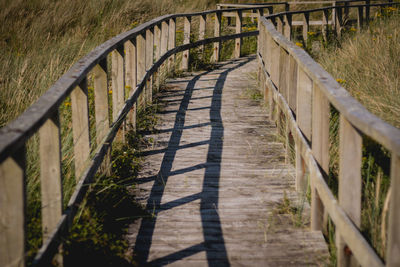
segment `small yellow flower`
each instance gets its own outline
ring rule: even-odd
[[[303,44],[299,42],[296,42],[295,44],[300,47],[303,47]]]
[[[336,79],[337,82],[341,84],[343,84],[347,82],[343,79],[337,78],[339,79]]]
[[[357,29],[353,27],[352,28],[351,26],[350,31],[355,32],[357,31]]]
[[[376,38],[372,38],[373,41],[376,41]]]
[[[306,33],[310,36],[312,36],[316,35],[316,32],[310,31]]]
[[[71,106],[71,102],[65,102],[64,104],[66,107]]]
[[[128,85],[126,85],[125,88],[127,89],[131,89],[132,87]]]
[[[109,90],[108,93],[111,94],[112,94],[112,90]]]
[[[392,35],[388,35],[387,37],[388,39],[392,39]]]

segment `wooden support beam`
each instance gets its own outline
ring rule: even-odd
[[[136,40],[135,39],[128,41],[124,43],[125,51],[125,76],[126,92],[129,97],[133,94],[136,88],[137,84],[137,70],[136,63],[137,59],[136,50]],[[128,130],[136,131],[136,105],[135,103],[128,115],[126,122]],[[97,114],[96,117],[97,119]]]
[[[150,28],[146,30],[146,59],[145,57],[146,65],[146,72],[150,69],[153,64],[154,56],[154,35],[153,30],[154,29]],[[147,81],[146,82],[145,95],[145,99],[147,104],[151,104],[152,102],[152,88],[153,86],[152,81],[152,77],[149,77]]]
[[[221,26],[221,12],[217,11],[215,14],[214,34],[214,37],[218,37],[220,36]],[[212,61],[217,62],[219,61],[220,49],[220,42],[215,42],[214,44],[213,57]]]
[[[288,14],[284,15],[284,36],[289,40],[291,40],[292,32],[292,16],[291,14]]]
[[[323,10],[322,15],[323,13],[322,22],[322,34],[325,42],[326,41],[328,40],[329,28],[329,11],[327,10]]]
[[[59,116],[58,111],[51,116],[39,130],[40,143],[39,154],[40,158],[41,200],[42,224],[43,240],[46,240],[56,228],[62,214],[62,206],[63,202],[61,168],[61,145]]]
[[[199,40],[203,40],[205,37],[206,27],[207,15],[201,15],[199,18]],[[204,54],[204,45],[200,45],[199,48],[200,53]]]
[[[99,64],[95,66],[93,70],[94,80],[94,89],[95,107],[96,129],[96,137],[97,145],[101,144],[102,141],[108,132],[109,130],[109,116],[108,109],[109,111],[108,90],[107,67],[107,61],[105,57]]]
[[[26,194],[25,189],[26,185],[25,176],[25,146],[17,151],[14,155],[8,158],[0,164],[0,220],[1,224],[0,245],[0,266],[18,267],[25,266],[25,245],[26,233],[25,222],[26,200]]]
[[[74,152],[75,174],[76,181],[79,181],[81,175],[85,168],[86,163],[89,158],[90,152],[89,118],[88,101],[87,78],[85,78],[71,93],[72,120]]]
[[[279,90],[280,84],[279,85],[280,78],[280,71],[279,73],[280,67],[280,47],[278,43],[276,43],[271,37],[270,46],[270,53],[271,59],[270,57],[271,71],[271,79],[272,81]]]
[[[112,99],[113,107],[112,111],[113,117],[113,122],[115,122],[118,117],[118,113],[122,108],[124,104],[125,100],[125,96],[124,91],[125,93],[124,76],[124,51],[123,47],[119,47],[112,52],[112,68],[111,72],[112,88]]]
[[[310,25],[309,22],[309,13],[305,12],[304,14],[303,12],[303,38],[304,42],[306,42],[308,38],[309,26]]]
[[[363,12],[364,8],[361,6],[360,5],[357,9],[357,31],[360,32],[361,32],[361,30],[363,26],[364,20],[363,16]]]
[[[283,18],[282,16],[278,16],[277,18],[276,16],[276,25],[277,23],[276,29],[279,33],[283,34],[283,30],[284,30],[283,26],[284,22],[283,23]]]
[[[183,44],[189,44],[190,42],[191,24],[191,17],[184,17],[184,37]],[[189,62],[189,50],[184,50],[186,51],[183,51],[182,60],[181,70],[188,70]]]
[[[279,86],[278,90],[287,101],[287,95],[288,85],[287,87],[288,78],[289,58],[289,53],[282,47],[280,47],[279,67]]]
[[[358,130],[353,127],[341,113],[340,115],[340,126],[339,163],[339,186],[338,199],[340,205],[352,221],[356,227],[360,227],[361,221],[361,197],[362,187],[361,174],[362,152],[362,138]],[[347,249],[339,230],[336,236],[337,258],[338,266],[354,266],[356,265],[354,257],[351,256],[351,253],[346,253]]]
[[[305,137],[311,142],[312,134],[312,98],[313,82],[309,76],[301,69],[303,68],[298,68],[297,87],[297,105],[296,120],[299,127]]]
[[[169,29],[169,26],[167,21],[163,21],[161,24],[161,37],[160,56],[164,55],[167,52],[168,48]],[[168,72],[167,68],[167,64],[163,63],[161,67],[159,68],[160,70],[160,77],[163,81],[167,76],[167,72]]]
[[[146,64],[145,66],[146,60],[146,42],[145,37],[143,34],[139,34],[136,38],[137,68],[137,84],[141,83],[145,75],[146,71]],[[143,91],[140,95],[138,103],[138,108],[143,108],[144,106],[144,100],[145,102]]]
[[[293,57],[292,55],[289,55],[289,64],[287,72],[287,77],[288,81],[286,82],[287,86],[287,100],[288,104],[292,111],[296,114],[297,108],[297,88],[298,66],[297,62]]]
[[[399,210],[400,202],[400,157],[394,153],[392,153],[391,158],[391,191],[390,208],[389,215],[388,234],[387,253],[386,262],[388,267],[400,266],[400,256],[399,252],[400,244],[400,232],[399,228],[400,222],[400,208]]]
[[[154,52],[155,61],[158,61],[161,55],[161,26],[158,24],[154,26],[154,38],[155,54]],[[155,78],[154,79],[156,84],[156,88],[158,92],[160,85],[160,74],[159,70],[157,70],[154,75]]]
[[[237,33],[241,33],[242,29],[242,12],[240,11],[236,11],[235,16],[235,21],[236,25],[235,26],[235,32]],[[235,41],[234,58],[240,58],[241,54],[242,39],[240,38],[236,38]]]
[[[261,32],[261,30],[265,29],[260,25],[262,25],[261,20],[261,18],[264,14],[264,10],[263,8],[259,8],[258,10],[257,8],[257,20],[258,24],[257,29],[258,29],[260,33],[258,37],[257,38],[258,45],[257,46],[257,51],[260,52],[260,46],[263,45],[260,41],[261,35],[262,37]],[[263,42],[265,42],[264,40]]]
[[[312,108],[312,152],[318,164],[325,174],[329,174],[329,129],[330,109],[330,105],[328,100],[318,86],[314,83],[313,87]],[[311,230],[322,230],[323,228],[324,208],[318,193],[313,183],[311,183]],[[312,178],[311,181],[316,180]]]
[[[176,20],[175,18],[171,18],[169,21],[169,31],[168,46],[168,50],[170,50],[176,47]],[[170,72],[174,70],[175,64],[175,58],[176,58],[175,54],[171,56],[170,57],[168,63],[168,69]]]

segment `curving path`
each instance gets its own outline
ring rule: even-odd
[[[254,57],[246,57],[218,64],[217,70],[196,73],[169,81],[166,89],[159,94],[159,102],[162,106],[156,133],[148,134],[147,138],[154,140],[154,145],[143,150],[144,166],[139,176],[135,193],[138,199],[153,216],[138,221],[129,228],[128,238],[134,254],[142,265],[201,266],[301,266],[325,265],[328,257],[327,246],[320,232],[311,232],[307,226],[309,205],[295,193],[294,186],[295,169],[290,165],[285,164],[284,149],[281,143],[277,142],[276,127],[269,120],[266,110],[256,101],[248,98],[248,92],[256,86],[255,74],[257,65]],[[286,194],[288,201],[283,201]]]

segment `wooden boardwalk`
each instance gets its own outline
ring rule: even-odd
[[[324,266],[328,257],[327,246],[320,232],[311,232],[307,226],[309,208],[306,200],[294,192],[294,167],[285,163],[283,144],[276,141],[276,127],[269,120],[267,112],[255,101],[246,96],[247,91],[256,86],[254,76],[258,64],[253,56],[218,64],[218,69],[208,72],[197,73],[168,82],[167,89],[160,93],[159,100],[162,106],[156,133],[145,136],[154,140],[154,145],[143,151],[144,167],[140,173],[135,191],[137,198],[153,216],[149,218],[136,221],[129,229],[128,240],[141,265],[158,266],[162,265],[185,266]],[[284,212],[283,203],[286,194],[291,207],[304,208],[302,221],[298,219],[300,212]],[[294,224],[306,224],[302,228]]]

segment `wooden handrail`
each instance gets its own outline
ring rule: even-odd
[[[361,266],[384,266],[384,263],[360,232],[361,214],[361,164],[362,134],[369,136],[391,152],[391,187],[392,197],[389,224],[389,241],[387,247],[386,266],[395,266],[400,264],[397,257],[400,244],[400,233],[398,229],[400,199],[400,130],[390,125],[368,111],[357,101],[328,73],[301,48],[290,41],[291,23],[284,24],[281,19],[274,25],[274,18],[280,18],[298,14],[309,14],[313,12],[323,12],[323,19],[327,25],[328,17],[326,11],[331,9],[354,8],[360,13],[364,8],[400,5],[400,3],[386,2],[388,3],[338,6],[299,11],[289,11],[262,17],[261,21],[258,52],[263,86],[266,92],[271,114],[276,113],[273,117],[277,124],[286,124],[286,136],[293,136],[296,148],[296,186],[299,191],[304,191],[306,185],[304,167],[309,169],[311,185],[311,229],[322,230],[324,212],[329,215],[336,227],[338,265],[343,266],[350,256],[344,252],[346,246]],[[330,104],[340,112],[339,199],[334,197],[324,178],[329,171],[329,122]],[[363,21],[358,13],[358,26],[362,26]],[[308,27],[307,17],[302,27]],[[284,123],[279,118],[284,117]]]

